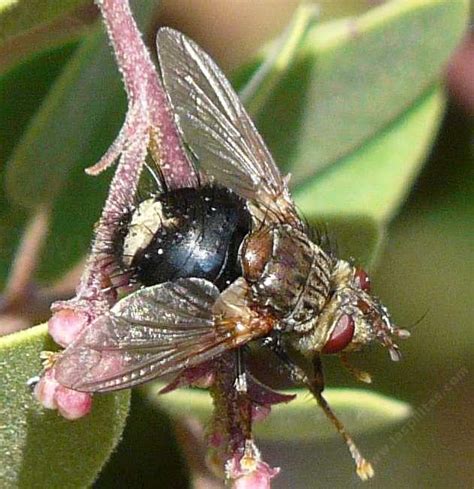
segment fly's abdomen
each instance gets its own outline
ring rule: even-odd
[[[134,279],[141,284],[148,286],[183,278],[193,277],[206,279],[216,284],[221,290],[242,274],[238,254],[239,246],[250,229],[250,217],[243,200],[231,191],[220,187],[207,185],[196,189],[189,188],[173,190],[142,202],[131,215],[126,230],[123,234],[119,245],[123,267],[131,272]]]
[[[329,280],[332,263],[331,258],[309,239],[307,235],[287,225],[271,227],[265,227],[248,236],[243,245],[242,258],[244,276],[251,285],[253,295],[256,302],[269,307],[281,317],[293,323],[304,323],[313,319],[323,307],[329,296],[330,284]]]

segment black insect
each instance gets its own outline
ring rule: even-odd
[[[296,381],[306,385],[345,439],[356,462],[359,475],[363,478],[371,477],[372,468],[361,456],[322,396],[324,385],[321,363],[322,354],[345,354],[375,342],[387,346],[394,361],[400,356],[392,337],[405,337],[408,333],[394,326],[386,309],[371,293],[368,276],[363,270],[335,257],[309,238],[312,234],[296,210],[287,186],[262,139],[226,78],[206,53],[181,33],[165,27],[158,34],[157,43],[162,79],[184,143],[198,163],[200,184],[197,188],[167,189],[145,200],[122,218],[113,247],[116,259],[129,276],[142,287],[118,302],[108,314],[97,319],[63,352],[56,364],[56,377],[60,383],[78,391],[104,392],[127,388],[169,373],[179,373],[213,359],[230,349],[242,353],[242,347],[257,340],[277,354]],[[243,378],[239,379],[240,388],[245,389],[245,372],[243,368]],[[305,358],[301,365],[293,358]]]

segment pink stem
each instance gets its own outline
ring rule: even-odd
[[[151,134],[152,141],[156,136],[158,146],[160,167],[165,176],[169,187],[174,188],[196,185],[196,180],[193,167],[182,149],[179,136],[162,86],[155,67],[148,52],[131,12],[128,0],[99,0],[98,2],[107,31],[112,44],[118,65],[123,77],[124,84],[129,98],[129,105],[132,106],[136,103],[143,104],[143,108],[148,111],[151,119],[153,134]]]
[[[124,125],[118,137],[104,157],[97,165],[89,169],[89,173],[96,174],[105,169],[120,156],[120,160],[110,187],[109,192],[96,233],[92,251],[77,293],[77,299],[98,299],[99,303],[106,303],[101,290],[103,279],[100,269],[104,245],[111,242],[118,218],[132,205],[147,151],[151,153],[157,161],[168,187],[173,188],[195,186],[197,182],[194,168],[182,148],[179,136],[164,91],[153,63],[131,12],[128,0],[103,0],[98,2],[107,31],[112,44],[128,97],[128,111]]]

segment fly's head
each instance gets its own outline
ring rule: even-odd
[[[354,266],[343,260],[338,260],[335,266],[332,277],[332,296],[318,318],[315,330],[321,335],[319,348],[322,353],[330,354],[357,351],[368,345],[377,343],[387,348],[393,361],[400,361],[401,355],[395,339],[404,339],[409,337],[409,332],[395,326],[386,307],[371,292],[370,280],[366,272],[361,268]]]

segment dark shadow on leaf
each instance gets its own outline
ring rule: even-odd
[[[349,260],[353,259],[355,263],[369,268],[373,264],[375,260],[382,241],[382,234],[380,229],[375,220],[370,217],[362,215],[358,216],[322,215],[317,217],[307,216],[310,225],[320,231],[318,232],[327,234],[331,247],[336,248],[338,258],[341,258]]]
[[[94,489],[103,489],[116,488],[119,482],[120,487],[135,488],[140,489],[163,487],[170,487],[178,489],[185,489],[189,487],[189,482],[184,463],[174,437],[173,430],[169,417],[152,405],[137,391],[133,391],[132,396],[130,413],[122,440],[104,468],[94,485]]]

